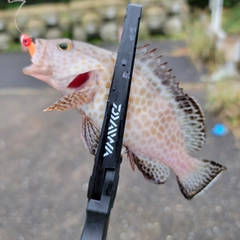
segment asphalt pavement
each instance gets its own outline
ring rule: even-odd
[[[37,80],[22,74],[22,68],[30,63],[27,53],[5,53],[0,55],[0,204],[0,240],[75,240],[80,238],[81,232],[85,219],[85,210],[87,202],[87,193],[88,181],[92,171],[93,158],[85,148],[80,137],[80,116],[75,110],[63,112],[45,112],[41,111],[60,98],[60,94],[43,83]],[[108,235],[108,239],[121,240],[230,240],[240,240],[240,174],[239,154],[233,135],[230,131],[223,137],[213,136],[210,131],[217,121],[214,117],[204,111],[206,119],[207,140],[204,146],[196,156],[220,162],[228,168],[208,191],[190,201],[186,200],[180,192],[173,171],[167,182],[163,185],[155,185],[147,181],[137,169],[133,172],[125,156],[121,165],[119,186],[114,207],[111,215]],[[198,71],[187,57],[172,57],[171,52],[180,45],[168,44],[158,45],[167,57],[169,64],[186,92],[193,96],[204,106],[206,93],[205,86],[198,81],[202,73]]]

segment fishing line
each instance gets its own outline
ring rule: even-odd
[[[15,24],[15,25],[17,29],[20,33],[24,34],[19,28],[17,24],[17,17],[22,7],[26,2],[26,0],[8,0],[8,3],[11,3],[9,4],[17,2],[21,2],[21,4],[19,8],[18,9],[18,10],[15,15],[15,22],[14,20]]]

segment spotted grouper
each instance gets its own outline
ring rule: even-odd
[[[175,174],[181,191],[186,198],[190,199],[200,192],[222,171],[227,169],[220,164],[210,160],[194,158],[191,154],[199,150],[205,141],[205,127],[203,115],[199,106],[193,98],[184,93],[175,81],[175,77],[171,76],[171,71],[166,68],[166,63],[162,63],[162,58],[155,55],[156,49],[152,49],[147,45],[137,49],[130,93],[123,143],[133,171],[136,165],[146,179],[156,184],[163,184],[170,175],[170,168]],[[62,93],[63,97],[44,111],[56,110],[61,111],[76,108],[82,115],[81,137],[90,153],[95,154],[97,147],[112,79],[117,54],[86,43],[64,39],[49,40],[43,39],[32,39],[22,34],[22,44],[29,48],[32,64],[22,70],[23,72],[47,83]]]

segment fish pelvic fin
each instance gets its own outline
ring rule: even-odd
[[[87,149],[88,149],[90,153],[94,155],[96,154],[99,141],[100,137],[100,131],[97,127],[89,118],[84,115],[83,115],[82,119],[81,136]]]
[[[213,182],[214,179],[224,170],[226,170],[226,167],[225,167],[220,164],[210,160],[198,160],[198,164],[196,168],[194,170],[187,174],[186,173],[183,177],[177,176],[177,180],[181,191],[185,198],[190,200],[191,199],[197,194],[203,190],[208,186],[210,187]]]
[[[158,161],[142,156],[140,157],[135,155],[135,154],[128,150],[128,157],[130,161],[131,166],[134,171],[134,169],[135,164],[136,164],[138,168],[142,173],[145,178],[146,179],[156,184],[161,184],[165,183],[170,174],[170,169],[166,166]]]

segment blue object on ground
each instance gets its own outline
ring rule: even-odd
[[[211,131],[213,135],[218,136],[224,136],[227,132],[227,128],[224,124],[218,123],[212,128],[212,129]]]

